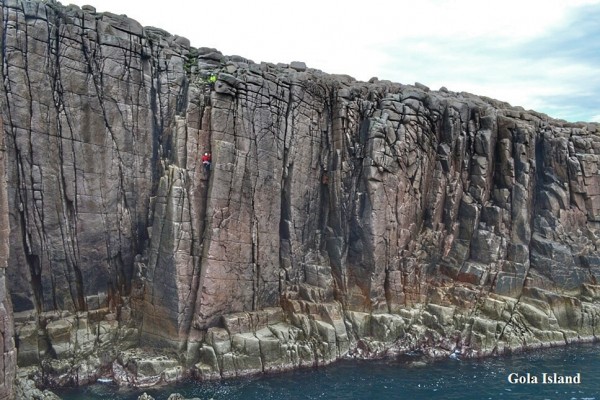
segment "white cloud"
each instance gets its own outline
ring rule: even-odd
[[[306,0],[300,3],[283,3],[278,0],[264,0],[248,1],[234,0],[224,3],[171,0],[167,3],[151,0],[146,1],[96,0],[98,10],[126,14],[143,24],[161,27],[175,34],[188,37],[196,47],[206,44],[224,47],[227,52],[268,54],[273,61],[290,48],[298,52],[314,52],[325,54],[335,46],[359,48],[391,43],[408,39],[454,38],[493,38],[499,41],[514,40],[524,40],[540,34],[563,20],[575,1],[508,0],[493,2],[482,2],[478,0],[382,1],[367,2],[361,1],[340,1]],[[95,0],[68,0],[82,6]]]
[[[158,26],[174,34],[187,37],[195,47],[215,47],[225,54],[237,54],[256,61],[287,62],[295,60],[304,61],[311,67],[334,73],[344,73],[364,81],[373,76],[405,83],[422,82],[434,88],[444,86],[457,91],[467,91],[496,98],[529,108],[543,105],[543,98],[582,90],[583,78],[599,72],[588,71],[582,63],[562,63],[558,60],[548,60],[548,55],[541,55],[539,60],[526,59],[523,54],[516,54],[514,50],[567,26],[578,7],[591,4],[600,4],[600,0],[506,0],[502,1],[458,0],[335,1],[317,0],[289,3],[273,0],[213,2],[192,2],[180,0],[156,1],[96,0],[98,10],[126,14],[144,25]],[[81,5],[95,0],[69,0]]]

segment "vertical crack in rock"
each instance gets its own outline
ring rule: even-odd
[[[7,44],[8,30],[14,31],[20,28],[19,18],[9,19],[9,9],[3,6],[2,33],[2,43],[3,97],[3,109],[8,117],[8,123],[9,139],[13,139],[9,145],[14,148],[17,165],[17,172],[13,177],[16,183],[14,192],[17,197],[17,207],[21,224],[16,224],[14,231],[18,229],[22,232],[20,245],[26,249],[24,260],[28,268],[31,279],[31,288],[21,286],[22,295],[18,300],[13,302],[17,311],[21,306],[21,300],[32,305],[31,301],[32,297],[36,306],[40,309],[42,300],[41,269],[38,255],[34,254],[30,246],[31,240],[31,233],[26,231],[24,227],[28,224],[28,213],[26,208],[29,203],[27,188],[32,186],[24,181],[26,174],[24,168],[26,160],[31,158],[31,139],[22,144],[27,146],[29,157],[23,154],[20,146],[17,141],[17,128],[13,122],[13,110],[11,76],[11,69],[7,61],[11,47]],[[29,88],[31,82],[27,80]]]
[[[345,248],[346,229],[343,212],[345,199],[340,192],[342,188],[340,167],[343,149],[342,129],[338,124],[337,108],[334,90],[326,90],[324,101],[326,122],[327,126],[322,130],[323,142],[327,145],[325,158],[321,166],[322,175],[321,180],[321,197],[324,208],[322,222],[324,226],[322,230],[325,234],[327,252],[331,266],[333,289],[334,294],[341,300],[343,299],[345,273],[343,269]]]
[[[14,392],[13,385],[16,373],[17,365],[17,351],[15,347],[12,305],[9,298],[9,294],[7,288],[6,271],[10,248],[9,245],[9,234],[10,234],[8,201],[5,180],[5,157],[7,150],[5,144],[3,119],[0,117],[0,150],[0,344],[1,359],[0,378],[0,399],[9,400],[14,398]],[[4,98],[0,102],[4,110]],[[5,27],[5,20],[3,20],[1,26]],[[3,61],[5,56],[3,53],[2,59]]]
[[[286,286],[285,281],[292,281],[291,273],[292,269],[292,253],[294,249],[291,246],[292,217],[291,202],[291,184],[293,177],[293,164],[290,159],[290,154],[293,150],[293,142],[294,138],[293,133],[294,129],[293,118],[293,99],[295,86],[292,82],[288,94],[285,115],[285,123],[283,131],[284,135],[282,149],[282,176],[280,196],[279,235],[280,240],[279,247],[279,297],[283,296]]]
[[[79,267],[80,262],[78,254],[78,238],[76,225],[77,203],[77,189],[75,184],[77,177],[75,166],[76,161],[73,141],[74,137],[71,121],[66,111],[68,107],[65,103],[61,76],[60,55],[62,51],[61,42],[64,35],[59,32],[66,29],[59,19],[56,19],[54,26],[48,25],[48,54],[53,55],[48,64],[48,73],[51,79],[52,94],[56,116],[56,132],[58,133],[57,142],[59,162],[59,181],[58,185],[60,196],[59,200],[61,217],[59,217],[66,268],[65,275],[71,298],[73,308],[77,311],[84,311],[86,307],[83,292],[83,280],[81,271]],[[70,142],[71,154],[66,153],[65,144]],[[25,71],[28,83],[28,66],[26,62]],[[62,306],[69,309],[69,306]]]

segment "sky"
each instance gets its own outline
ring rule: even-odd
[[[173,34],[189,38],[193,47],[214,47],[226,55],[239,55],[257,62],[279,62],[304,61],[308,66],[329,73],[346,74],[363,81],[376,77],[405,84],[422,83],[435,90],[443,86],[458,93],[463,91],[494,98],[569,121],[600,121],[600,0],[374,0],[368,1],[306,0],[290,2],[275,0],[188,1],[184,0],[62,0],[62,4],[93,5],[98,12],[107,11],[126,15],[146,26],[159,27]]]

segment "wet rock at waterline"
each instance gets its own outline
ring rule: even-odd
[[[342,75],[329,75],[298,62],[274,65],[221,54],[216,49],[191,47],[188,40],[114,14],[50,2],[10,0],[2,3],[3,57],[1,96],[6,184],[0,193],[2,253],[12,308],[4,301],[4,353],[6,394],[14,375],[13,316],[19,366],[42,369],[40,385],[84,384],[103,377],[127,385],[148,386],[192,377],[211,379],[321,365],[345,356],[371,358],[418,349],[431,356],[476,356],[597,338],[600,261],[597,250],[600,215],[599,135],[597,124],[571,124],[484,97],[374,79],[368,84]],[[201,159],[205,152],[213,153],[211,171],[204,170]]]

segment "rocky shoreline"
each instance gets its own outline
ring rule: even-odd
[[[393,346],[382,351],[375,353],[365,352],[365,344],[359,344],[356,349],[340,359],[330,362],[334,363],[343,359],[350,360],[371,360],[386,359],[403,360],[407,368],[426,368],[437,361],[447,358],[461,360],[471,357],[483,358],[504,355],[517,354],[534,350],[587,343],[595,343],[599,341],[597,337],[581,338],[568,344],[560,343],[542,343],[532,346],[506,350],[501,354],[495,353],[475,356],[461,353],[458,349],[451,351],[444,349],[423,348],[408,352]],[[54,400],[61,399],[50,389],[40,389],[34,380],[39,376],[39,371],[29,370],[19,372],[16,382],[16,399]],[[143,377],[142,380],[146,382],[151,381],[155,383],[147,386],[154,388],[172,385],[194,379],[192,373],[183,373],[184,378],[174,381],[165,381],[157,378]],[[119,379],[109,375],[98,378],[104,382],[120,385],[130,388],[143,388],[143,385],[137,386],[130,380]],[[172,393],[167,400],[197,400],[197,398],[187,399],[177,393]],[[137,400],[150,400],[155,398],[144,392]],[[249,372],[246,376],[264,375],[264,372]],[[266,375],[273,375],[283,371],[271,371]],[[319,368],[315,366],[307,366],[303,368]],[[213,378],[217,380],[234,378]],[[244,377],[242,375],[235,378]]]
[[[119,352],[115,361],[110,364],[98,367],[97,362],[86,366],[86,360],[77,360],[78,371],[64,370],[60,376],[56,374],[56,367],[46,363],[46,371],[35,368],[21,370],[20,377],[24,395],[23,399],[38,398],[52,399],[52,394],[47,390],[42,393],[34,387],[46,387],[82,385],[93,383],[99,379],[109,380],[120,386],[140,388],[167,385],[191,379],[202,381],[266,374],[274,374],[292,369],[324,366],[342,359],[371,359],[394,358],[410,355],[409,367],[425,366],[435,360],[451,357],[466,358],[490,357],[543,348],[598,341],[596,336],[573,336],[567,341],[544,341],[540,339],[550,336],[550,331],[531,336],[525,340],[522,336],[515,337],[514,342],[505,344],[500,348],[497,343],[492,347],[482,347],[476,350],[461,340],[456,341],[447,338],[460,337],[458,332],[448,331],[440,334],[438,320],[442,322],[441,314],[435,315],[425,312],[420,320],[436,321],[436,326],[418,325],[404,326],[403,319],[390,314],[371,315],[353,312],[351,319],[344,322],[353,326],[353,331],[361,335],[359,340],[352,340],[345,354],[330,354],[330,358],[318,359],[313,355],[328,344],[334,347],[335,333],[331,333],[330,342],[322,342],[327,336],[313,337],[307,341],[279,342],[277,350],[267,354],[266,349],[274,349],[274,338],[259,327],[252,333],[233,334],[230,340],[224,337],[230,335],[222,330],[210,330],[214,338],[209,341],[211,348],[206,345],[201,348],[200,354],[209,354],[212,365],[202,359],[191,368],[187,368],[174,357],[165,356],[158,351],[135,348]],[[280,357],[283,345],[288,349],[306,349],[307,359],[303,362],[300,358],[295,365]],[[281,332],[284,325],[288,331],[294,328],[280,321],[266,327],[272,332]],[[77,382],[72,379],[78,377],[81,370],[97,372]],[[445,327],[452,326],[451,320],[446,320]],[[231,370],[219,369],[231,365]],[[314,353],[310,353],[310,348],[316,349]],[[396,334],[398,339],[391,340]]]

